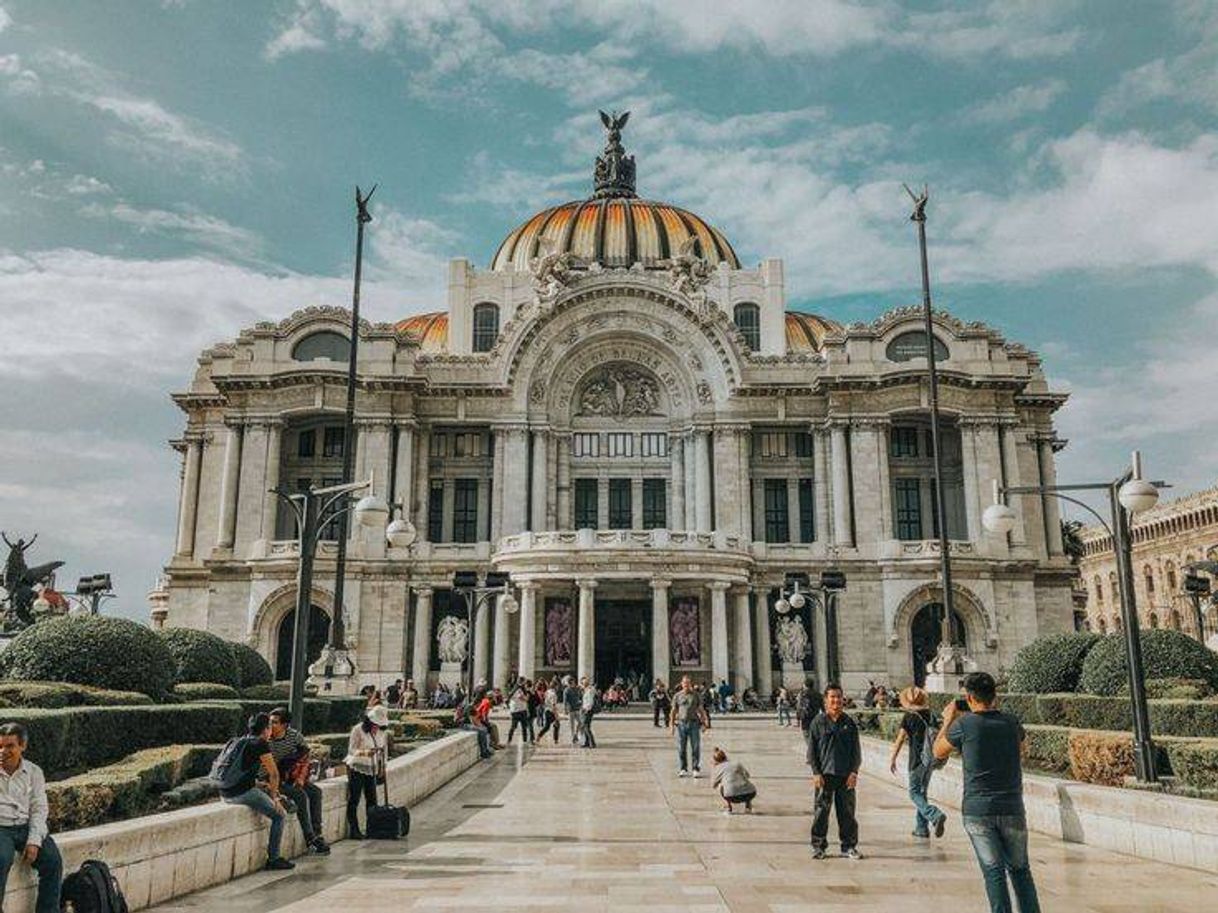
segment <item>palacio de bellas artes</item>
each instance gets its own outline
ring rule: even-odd
[[[1073,629],[1072,566],[1064,551],[1057,501],[1036,495],[1011,498],[1020,521],[1010,536],[987,534],[981,522],[994,485],[1053,485],[1060,439],[1053,418],[1068,397],[1047,383],[1038,354],[991,326],[933,311],[946,534],[939,536],[923,310],[901,306],[859,323],[789,309],[781,258],[744,263],[713,217],[639,195],[649,166],[626,151],[628,114],[603,113],[606,145],[589,170],[587,197],[542,209],[508,230],[488,261],[451,260],[443,309],[359,327],[353,442],[343,439],[350,311],[321,305],[253,325],[203,351],[189,386],[173,395],[186,420],[174,445],[182,460],[178,536],[152,611],[158,624],[201,628],[255,645],[286,680],[297,601],[296,517],[273,489],[299,490],[341,479],[345,447],[353,447],[354,471],[413,528],[413,542],[399,548],[353,524],[346,552],[345,645],[327,646],[337,543],[324,535],[318,552],[310,621],[313,676],[338,689],[410,674],[420,687],[458,680],[463,655],[438,635],[452,616],[472,641],[473,677],[503,688],[510,679],[573,673],[599,683],[690,677],[759,692],[837,679],[853,691],[873,680],[922,684],[942,641],[941,542],[951,551],[953,674],[980,669],[1002,675],[1020,648],[1036,637]],[[508,573],[519,609],[486,599],[472,617],[451,590],[457,571]],[[829,594],[819,584],[825,571],[845,576],[840,590]]]

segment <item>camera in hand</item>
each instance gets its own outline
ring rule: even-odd
[[[966,698],[960,697],[955,700],[954,703],[957,711],[964,713],[971,712]]]

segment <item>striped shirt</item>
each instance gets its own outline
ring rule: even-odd
[[[272,738],[268,740],[272,757],[278,767],[282,770],[287,761],[296,759],[309,751],[306,742],[300,731],[289,727],[281,738]]]

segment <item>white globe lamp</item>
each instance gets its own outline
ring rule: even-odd
[[[774,607],[776,612],[783,615],[789,612],[791,608],[791,604],[784,596],[776,602]]]
[[[500,597],[500,606],[508,615],[515,614],[519,609],[519,604],[513,595],[509,592]]]
[[[997,535],[1005,535],[1013,530],[1017,524],[1018,519],[1015,511],[1001,500],[999,482],[995,479],[993,483],[993,503],[984,510],[982,516],[982,525],[988,531]]]
[[[354,508],[354,512],[357,522],[362,526],[370,528],[384,528],[390,515],[390,510],[384,499],[374,494],[369,494],[359,500]]]
[[[1118,492],[1118,499],[1122,506],[1132,514],[1143,512],[1152,508],[1157,504],[1159,497],[1158,489],[1152,484],[1142,478],[1142,468],[1140,452],[1134,450],[1133,457],[1132,478],[1123,484]]]
[[[806,599],[804,595],[798,591],[793,593],[789,599],[789,604],[791,608],[797,611],[802,610],[806,604]]]
[[[417,537],[417,531],[415,527],[410,521],[399,516],[390,522],[386,529],[386,538],[389,545],[394,548],[408,548],[414,543]]]

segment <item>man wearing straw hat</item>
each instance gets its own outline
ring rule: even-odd
[[[895,777],[897,770],[897,762],[902,746],[908,742],[908,792],[915,809],[913,837],[928,840],[932,826],[936,837],[943,837],[947,814],[929,802],[927,794],[930,778],[935,766],[933,743],[937,730],[937,724],[930,711],[928,694],[921,688],[911,685],[900,692],[900,705],[905,711],[900,730],[893,743],[889,767]]]

